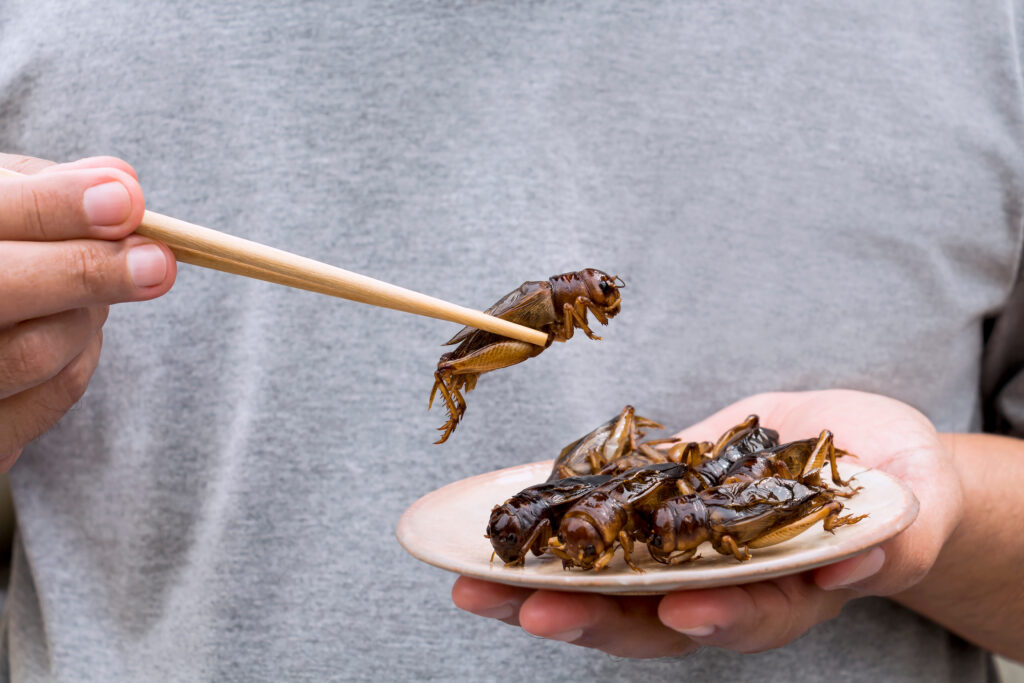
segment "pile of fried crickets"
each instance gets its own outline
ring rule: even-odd
[[[563,567],[599,570],[607,566],[620,546],[630,568],[640,572],[631,555],[636,542],[645,543],[653,560],[671,565],[698,559],[697,548],[707,540],[717,552],[744,561],[750,558],[750,550],[777,544],[794,537],[822,520],[826,531],[858,522],[865,516],[840,515],[844,505],[836,498],[850,498],[859,490],[840,478],[835,458],[849,454],[834,447],[832,434],[826,430],[819,437],[779,444],[778,432],[762,427],[756,414],[725,432],[714,444],[665,439],[642,442],[643,429],[662,428],[657,422],[636,415],[632,406],[626,406],[620,414],[562,450],[547,481],[527,488],[492,510],[486,533],[497,555],[509,566],[522,566],[529,551],[539,556],[549,552],[562,560]],[[830,468],[832,487],[820,475],[826,461]]]

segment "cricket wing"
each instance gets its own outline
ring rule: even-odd
[[[529,281],[507,294],[485,311],[487,314],[536,329],[556,320],[550,282],[544,281]],[[443,345],[453,345],[461,342],[479,330],[472,327],[465,327]]]

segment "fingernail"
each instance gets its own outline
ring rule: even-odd
[[[133,283],[138,287],[149,287],[162,283],[167,274],[167,262],[163,251],[154,244],[147,244],[131,248],[128,253],[128,270]]]
[[[682,629],[674,629],[677,631],[689,637],[696,638],[705,637],[711,635],[715,630],[715,625],[703,625],[694,627]]]
[[[856,584],[876,574],[881,568],[885,560],[885,554],[881,547],[876,547],[864,555],[859,563],[851,569],[849,573],[844,577],[840,578],[837,582],[831,585],[821,585],[820,587],[825,590],[834,590],[848,587]]]
[[[583,634],[583,629],[573,629],[575,630],[566,631],[547,636],[548,639],[561,641],[571,643],[579,639]]]
[[[120,182],[108,182],[88,188],[83,195],[83,207],[90,222],[97,226],[110,226],[117,225],[128,219],[131,211],[131,199],[128,190]]]
[[[513,605],[509,603],[503,603],[494,607],[474,612],[479,616],[496,619],[504,619],[510,617],[514,614],[515,610]]]

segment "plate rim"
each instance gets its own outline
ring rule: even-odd
[[[615,573],[566,571],[562,574],[535,574],[520,568],[507,568],[497,559],[497,565],[480,566],[477,562],[453,560],[443,553],[433,553],[409,541],[410,530],[418,510],[451,489],[472,486],[476,480],[490,480],[527,470],[549,471],[554,460],[544,460],[512,466],[474,475],[452,482],[426,493],[411,504],[399,518],[395,531],[396,540],[410,555],[427,564],[457,574],[508,585],[528,588],[623,595],[654,595],[679,590],[739,585],[800,573],[843,560],[871,549],[898,535],[913,523],[919,511],[919,502],[910,487],[897,477],[878,469],[841,464],[843,477],[866,471],[885,478],[902,494],[900,501],[901,514],[886,526],[879,525],[860,535],[856,546],[837,553],[832,546],[804,549],[811,557],[797,566],[787,565],[772,567],[770,561],[752,565],[739,563],[715,568],[706,567],[695,570],[684,570],[687,565],[638,573]]]

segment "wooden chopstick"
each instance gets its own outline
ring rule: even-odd
[[[547,343],[547,334],[484,313],[288,252],[150,211],[146,211],[137,233],[165,243],[173,249],[180,248],[182,257],[196,261],[195,265],[233,273],[295,287],[302,283],[300,288],[364,303],[458,323],[542,346]]]
[[[136,233],[163,242],[169,246],[179,261],[203,267],[377,306],[457,323],[541,346],[547,343],[548,336],[541,331],[520,325],[468,308],[288,252],[147,210]],[[16,172],[0,168],[0,176],[22,176]]]
[[[169,246],[177,261],[188,264],[268,282],[285,285],[289,287],[327,295],[331,294],[330,288],[298,279],[292,279],[274,272],[213,256],[183,247]]]

